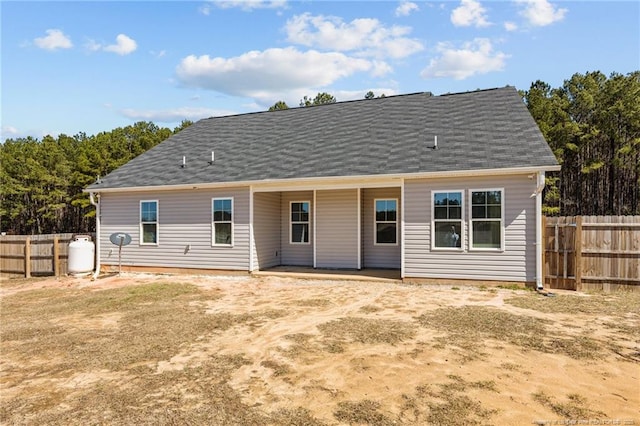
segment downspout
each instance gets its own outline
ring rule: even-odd
[[[95,238],[96,260],[95,271],[92,276],[92,280],[94,280],[98,277],[100,270],[100,257],[101,259],[100,250],[100,199],[100,195],[96,193],[97,202],[94,197],[94,193],[90,191],[89,195],[90,199],[90,203],[96,207],[96,240]]]
[[[536,201],[536,290],[540,291],[543,290],[544,276],[543,253],[543,237],[544,229],[542,229],[542,194],[545,184],[545,171],[537,172],[537,184],[535,193]]]

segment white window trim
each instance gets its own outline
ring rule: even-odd
[[[469,204],[468,208],[469,222],[469,251],[488,252],[505,252],[505,246],[505,192],[504,188],[479,188],[477,189],[469,189]],[[493,191],[501,191],[501,216],[500,220],[493,218],[473,219],[472,210],[473,206],[472,197],[472,192],[490,192]],[[500,248],[493,248],[473,247],[473,221],[500,221]]]
[[[464,252],[465,248],[465,230],[466,226],[465,219],[465,211],[464,207],[465,203],[465,191],[461,189],[446,189],[444,190],[432,190],[430,203],[431,205],[431,231],[430,235],[431,243],[431,251],[438,251]],[[445,221],[454,221],[457,219],[444,219],[435,221],[435,205],[434,198],[435,194],[450,193],[454,193],[456,192],[461,194],[461,217],[459,220],[461,224],[460,231],[460,247],[436,247],[435,226],[436,222]]]
[[[150,246],[159,246],[159,231],[160,227],[159,220],[159,202],[156,198],[156,200],[140,200],[139,203],[139,245]],[[156,222],[142,222],[142,203],[150,203],[152,202],[156,203]],[[156,242],[143,242],[143,224],[156,224]]]
[[[373,240],[374,246],[389,247],[398,246],[399,242],[398,239],[399,217],[399,202],[398,198],[374,198],[373,205]],[[377,213],[376,206],[377,201],[395,201],[396,205],[396,221],[377,221],[376,214]],[[394,223],[396,226],[396,230],[395,243],[377,243],[377,223]]]
[[[289,244],[294,245],[310,245],[312,240],[311,235],[311,209],[312,203],[308,200],[302,200],[298,201],[289,201],[289,212],[288,210],[289,217]],[[292,213],[292,205],[295,203],[308,203],[309,207],[309,220],[306,222],[300,221],[294,222],[291,217]],[[308,224],[308,242],[296,242],[292,241],[293,234],[292,229],[293,224]]]
[[[215,197],[211,199],[210,209],[211,207],[211,243],[212,247],[234,247],[235,232],[234,225],[235,214],[234,201],[234,197]],[[231,241],[229,244],[215,243],[215,231],[214,212],[214,202],[217,200],[231,200],[231,221],[220,221],[216,223],[231,223]]]

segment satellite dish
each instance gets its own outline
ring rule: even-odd
[[[132,240],[131,236],[129,234],[125,233],[112,233],[109,238],[111,242],[115,245],[120,246],[125,246],[130,244]]]
[[[116,232],[116,233],[111,234],[109,238],[111,242],[119,247],[119,251],[118,255],[119,259],[119,270],[118,274],[121,275],[121,257],[122,247],[127,245],[131,243],[131,236],[127,233],[120,233]]]

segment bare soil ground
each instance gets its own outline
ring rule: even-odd
[[[558,291],[555,297],[545,297],[531,291],[503,288],[404,285],[395,283],[260,277],[122,275],[98,279],[80,278],[12,280],[0,281],[0,424],[151,424],[158,425],[197,424],[226,425],[599,424],[640,425],[640,293],[586,294]]]

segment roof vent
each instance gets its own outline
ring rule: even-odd
[[[181,168],[186,168],[186,156],[184,156],[183,155],[182,160]]]
[[[213,165],[213,164],[215,160],[215,155],[214,151],[211,151],[211,160],[209,161],[208,162],[209,165]]]

